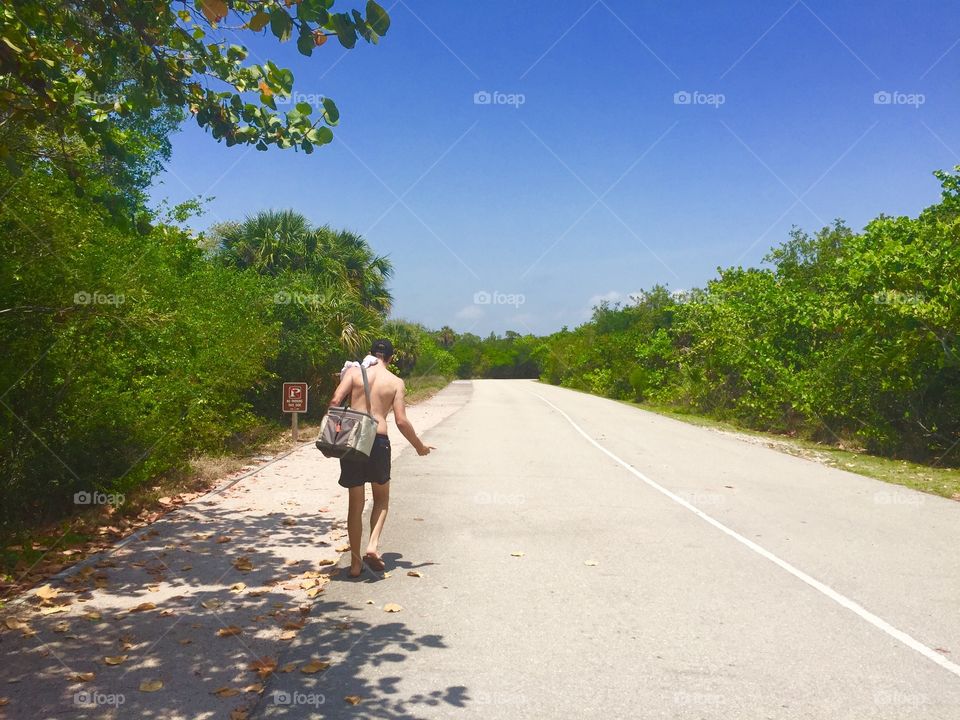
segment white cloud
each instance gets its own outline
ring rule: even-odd
[[[472,320],[478,320],[484,316],[483,308],[475,304],[466,306],[456,313],[456,317],[459,319]]]
[[[621,301],[625,298],[619,291],[611,290],[604,294],[592,296],[588,301],[588,305],[591,311],[594,306],[596,306],[605,301],[611,303]]]

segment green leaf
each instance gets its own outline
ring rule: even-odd
[[[338,122],[340,117],[338,108],[332,99],[328,98],[323,98],[322,103],[324,110],[324,120],[331,125],[336,125]]]
[[[300,20],[310,23],[317,23],[321,25],[325,24],[329,17],[326,8],[330,6],[321,0],[301,0],[298,6],[297,15]]]
[[[314,39],[312,33],[304,23],[304,30],[298,35],[297,46],[298,50],[302,55],[311,56],[315,46]]]
[[[356,45],[357,37],[356,31],[352,21],[346,13],[338,13],[330,16],[330,23],[341,45],[347,49],[351,49]]]
[[[333,139],[333,133],[328,127],[318,127],[310,130],[307,134],[307,139],[312,143],[318,145],[329,144]]]
[[[368,23],[375,33],[381,36],[386,35],[390,25],[390,18],[387,12],[377,3],[373,0],[368,0],[366,7],[366,14]]]
[[[274,6],[270,12],[270,24],[272,33],[282,42],[287,41],[290,37],[293,27],[293,21],[289,14],[281,8]]]
[[[276,72],[276,81],[279,83],[285,94],[289,95],[292,90],[294,79],[292,72],[288,69],[281,69]]]
[[[270,14],[259,10],[247,23],[250,29],[258,32],[264,29],[271,20]]]
[[[313,109],[309,103],[301,102],[296,104],[296,108],[298,112],[302,115],[307,116],[311,114]]]

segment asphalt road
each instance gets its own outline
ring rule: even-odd
[[[325,620],[300,633],[297,651],[309,650],[331,659],[331,667],[305,685],[299,676],[285,699],[284,675],[271,682],[268,693],[281,693],[280,704],[265,696],[253,717],[498,718],[761,718],[958,720],[960,712],[960,505],[822,465],[596,397],[526,381],[476,381],[454,385],[444,393],[462,398],[462,406],[425,435],[439,450],[424,459],[408,451],[396,460],[384,547],[390,577],[330,581],[317,609]],[[388,602],[403,606],[397,614],[383,611]]]

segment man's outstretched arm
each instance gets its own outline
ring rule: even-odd
[[[425,445],[418,436],[412,424],[407,417],[405,405],[405,387],[402,380],[395,396],[393,406],[393,410],[397,427],[401,433],[416,450],[420,456],[424,456],[429,454],[433,447]]]

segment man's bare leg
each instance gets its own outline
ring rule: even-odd
[[[372,483],[373,503],[370,519],[371,532],[367,549],[367,555],[373,554],[376,558],[380,558],[378,550],[381,533],[383,529],[389,506],[389,491],[390,481],[382,484]]]
[[[351,555],[350,576],[357,577],[362,573],[363,563],[361,552],[361,547],[363,527],[363,510],[365,502],[365,485],[349,488],[348,523],[348,532]]]

